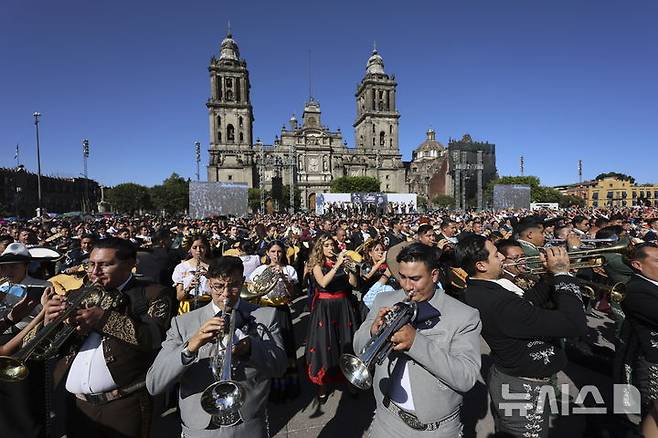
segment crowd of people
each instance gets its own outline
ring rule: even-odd
[[[618,326],[615,351],[609,351],[615,382],[633,383],[641,392],[642,420],[636,433],[658,438],[658,209],[648,208],[582,209],[380,214],[337,208],[325,215],[289,214],[207,218],[127,216],[6,222],[0,225],[0,305],[8,302],[17,285],[23,285],[20,301],[0,307],[0,355],[23,360],[30,372],[26,380],[15,363],[0,359],[1,436],[149,437],[156,396],[178,409],[183,437],[268,436],[267,403],[287,401],[299,396],[301,379],[306,378],[316,387],[316,403],[324,404],[333,388],[342,387],[357,398],[358,391],[340,367],[344,354],[360,354],[384,329],[403,303],[413,303],[414,318],[386,338],[392,351],[370,371],[377,408],[369,431],[371,437],[457,437],[462,433],[461,405],[481,372],[481,338],[491,348],[493,364],[486,377],[497,436],[547,437],[551,412],[542,400],[543,389],[552,384],[587,330],[587,313],[608,314]],[[301,298],[310,314],[305,339],[295,338],[290,303]],[[508,393],[521,394],[530,408],[509,413],[503,407]],[[46,350],[25,354],[37,341],[61,334]],[[610,290],[617,284],[625,284],[623,299],[615,299]],[[297,347],[304,345],[303,367],[298,365]],[[575,266],[592,259],[596,266]]]

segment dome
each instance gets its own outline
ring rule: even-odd
[[[413,159],[427,158],[431,159],[438,158],[443,155],[446,149],[444,145],[439,142],[435,139],[436,134],[434,130],[430,128],[427,132],[427,136],[426,140],[422,143],[414,150],[413,155]]]
[[[240,56],[239,51],[237,44],[233,38],[231,33],[229,32],[224,40],[222,41],[220,49],[220,60],[239,61]]]
[[[374,49],[367,63],[367,74],[378,74],[385,75],[383,58],[379,55],[376,49]]]

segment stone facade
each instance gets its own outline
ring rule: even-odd
[[[426,140],[422,143],[414,150],[407,177],[409,188],[409,192],[424,196],[430,203],[434,197],[441,195],[453,196],[453,185],[451,176],[449,172],[449,156],[446,147],[436,140],[436,132],[432,129],[428,129]]]
[[[261,179],[266,190],[270,190],[272,177],[281,176],[284,185],[289,185],[293,171],[294,184],[302,193],[302,208],[313,208],[316,194],[329,192],[332,179],[344,176],[373,176],[381,182],[381,191],[393,193],[417,193],[430,199],[438,194],[452,194],[453,187],[450,172],[450,161],[445,147],[436,141],[434,131],[428,132],[428,139],[415,151],[412,162],[402,162],[399,141],[399,113],[396,106],[396,78],[386,73],[381,55],[374,49],[367,62],[365,75],[357,86],[355,95],[356,117],[353,124],[356,146],[349,148],[340,130],[332,131],[322,123],[320,103],[312,97],[305,103],[301,122],[293,115],[270,145],[254,142],[252,135],[254,118],[251,104],[249,75],[245,60],[241,59],[237,44],[230,34],[222,41],[219,58],[213,57],[209,66],[211,93],[206,105],[208,109],[210,134],[208,181],[240,182],[256,188],[261,186]],[[262,175],[260,163],[264,163]]]

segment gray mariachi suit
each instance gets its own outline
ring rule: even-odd
[[[154,394],[162,393],[173,383],[180,381],[179,403],[183,432],[185,437],[225,437],[242,436],[257,437],[266,436],[265,411],[270,388],[270,378],[283,375],[286,369],[287,361],[279,328],[279,315],[274,308],[256,306],[240,299],[237,309],[248,326],[236,326],[250,335],[251,341],[251,353],[248,359],[239,361],[234,357],[232,379],[242,384],[246,395],[246,400],[240,411],[244,423],[231,427],[223,427],[213,430],[207,430],[211,417],[201,408],[200,399],[202,391],[215,381],[210,367],[211,343],[207,344],[200,348],[196,359],[185,365],[181,353],[186,343],[198,330],[203,323],[214,316],[213,306],[209,304],[197,310],[173,318],[161,350],[147,374],[146,383],[149,393]]]
[[[462,403],[462,395],[473,387],[480,373],[481,362],[480,343],[481,322],[478,311],[445,294],[444,290],[438,289],[428,303],[441,312],[440,320],[434,327],[427,329],[418,329],[412,346],[405,354],[409,357],[408,365],[411,390],[415,409],[414,413],[421,422],[427,424],[437,422],[453,414]],[[402,354],[392,352],[375,370],[373,386],[377,407],[373,424],[370,432],[372,437],[389,436],[415,436],[456,437],[461,429],[458,414],[454,422],[431,432],[418,432],[393,415],[383,403],[384,396],[389,392],[390,380],[396,361]],[[370,329],[380,307],[391,307],[396,303],[404,300],[405,294],[402,290],[378,295],[366,319],[354,336],[354,351],[359,352],[371,337]]]

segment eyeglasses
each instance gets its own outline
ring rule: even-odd
[[[230,292],[235,292],[239,290],[240,290],[241,284],[239,283],[211,283],[213,282],[209,283],[210,288],[217,292],[223,292],[221,291],[227,290]]]
[[[110,270],[114,265],[113,264],[89,262],[84,266],[87,272],[94,272],[98,269],[104,272],[106,272]]]

